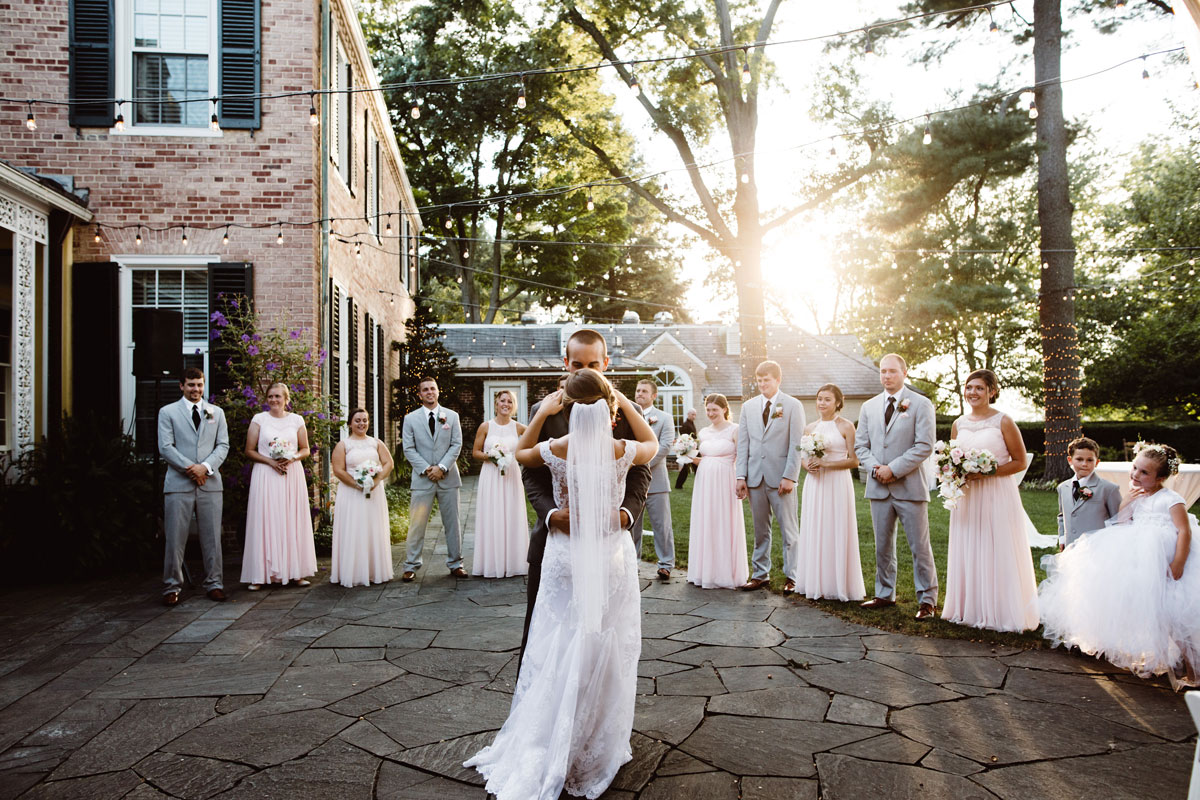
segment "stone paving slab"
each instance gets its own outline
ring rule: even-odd
[[[511,706],[525,601],[525,578],[455,580],[444,573],[444,544],[434,518],[418,580],[350,589],[328,585],[325,571],[307,588],[276,588],[250,594],[229,580],[230,602],[215,605],[194,589],[173,609],[162,608],[152,575],[132,588],[128,579],[0,592],[0,798],[246,799],[484,800],[480,777],[461,762],[491,741]],[[603,800],[806,800],[873,797],[972,798],[1183,797],[1197,735],[1181,699],[1161,681],[1144,681],[1096,660],[1057,650],[1028,651],[983,642],[903,636],[843,621],[799,597],[698,588],[679,573],[663,583],[648,562],[641,565],[643,647],[630,762],[620,771]],[[473,480],[466,480],[461,511],[469,541],[473,525]]]

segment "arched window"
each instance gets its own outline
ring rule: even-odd
[[[692,386],[687,373],[677,367],[665,366],[653,374],[653,379],[658,389],[656,404],[661,410],[671,414],[677,431],[686,418],[686,413],[692,398]]]

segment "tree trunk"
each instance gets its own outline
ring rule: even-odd
[[[1038,173],[1038,215],[1041,237],[1041,275],[1039,317],[1044,363],[1045,453],[1046,457],[1045,478],[1059,480],[1068,477],[1067,444],[1080,435],[1080,385],[1077,331],[1074,322],[1074,245],[1072,235],[1072,210],[1066,153],[1067,139],[1062,103],[1061,72],[1062,17],[1060,0],[1034,0],[1034,53],[1037,109],[1036,131],[1039,148]]]

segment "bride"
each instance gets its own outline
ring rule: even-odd
[[[582,369],[570,375],[563,390],[546,397],[518,443],[517,461],[528,467],[549,466],[557,505],[570,511],[570,534],[551,529],[545,549],[541,586],[535,602],[528,640],[509,716],[493,742],[464,763],[487,778],[486,790],[501,800],[557,800],[564,787],[570,795],[595,798],[605,791],[621,766],[629,761],[640,643],[640,606],[636,557],[630,536],[619,525],[619,507],[629,466],[649,462],[657,452],[657,439],[634,405],[594,369]],[[545,418],[560,411],[570,414],[569,435],[535,444]],[[613,441],[612,426],[618,407],[630,424],[638,441]]]

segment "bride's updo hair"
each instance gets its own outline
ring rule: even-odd
[[[1167,478],[1175,474],[1179,471],[1180,458],[1177,451],[1171,446],[1162,444],[1142,442],[1138,442],[1134,447],[1135,456],[1143,456],[1157,465],[1157,478]]]
[[[610,416],[615,415],[616,407],[616,400],[612,384],[599,372],[590,368],[583,368],[568,376],[564,388],[563,403],[564,411],[569,412],[571,406],[575,403],[581,403],[588,404],[603,399],[609,408]]]

